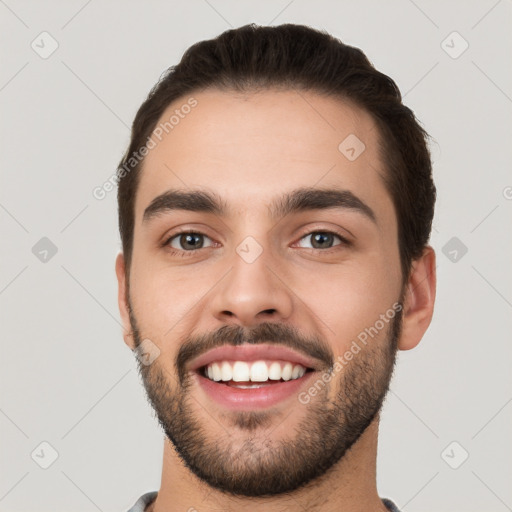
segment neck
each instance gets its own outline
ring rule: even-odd
[[[344,457],[321,477],[294,492],[272,497],[257,498],[233,497],[211,487],[200,480],[187,468],[177,454],[171,442],[166,439],[164,443],[164,455],[161,485],[157,498],[150,510],[152,512],[194,511],[211,512],[221,510],[228,512],[242,511],[261,512],[275,512],[285,510],[307,510],[311,512],[362,512],[368,510],[383,511],[387,510],[378,496],[376,485],[376,465],[378,422],[378,416],[365,431]]]

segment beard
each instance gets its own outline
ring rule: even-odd
[[[386,338],[372,340],[359,351],[316,395],[308,404],[299,403],[286,413],[291,415],[297,407],[307,407],[303,419],[291,430],[292,436],[283,440],[272,439],[271,434],[288,416],[278,409],[243,411],[219,411],[220,419],[204,419],[206,411],[192,394],[194,381],[185,369],[185,364],[198,355],[210,349],[224,344],[237,345],[244,343],[273,343],[298,349],[325,363],[325,371],[332,371],[335,357],[324,339],[304,337],[296,330],[288,325],[266,322],[249,329],[236,325],[224,326],[212,333],[186,338],[180,344],[174,365],[175,375],[161,365],[159,359],[146,366],[138,359],[138,369],[143,381],[148,399],[166,436],[188,469],[206,484],[232,496],[245,497],[273,496],[294,491],[319,478],[340,461],[378,415],[387,392],[393,372],[402,323],[402,308],[387,324]],[[131,305],[128,300],[132,330],[136,348],[143,340]],[[317,372],[318,379],[310,379],[311,385],[321,379],[321,372]],[[212,434],[211,425],[217,426],[220,433]],[[336,392],[330,393],[332,387]]]

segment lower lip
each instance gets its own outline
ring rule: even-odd
[[[259,388],[249,389],[237,388],[220,382],[216,382],[196,373],[195,376],[204,392],[213,400],[226,408],[236,410],[246,410],[261,409],[273,406],[283,401],[292,397],[297,397],[300,390],[315,372],[307,372],[300,378],[282,382],[265,385]]]

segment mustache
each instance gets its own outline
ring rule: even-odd
[[[212,349],[226,345],[236,346],[244,344],[255,344],[270,343],[283,346],[324,362],[326,370],[334,366],[334,355],[328,343],[322,338],[318,336],[304,336],[293,326],[268,322],[265,322],[251,328],[236,325],[222,326],[214,332],[188,337],[181,345],[176,356],[175,369],[182,386],[186,379],[186,366],[189,361]]]

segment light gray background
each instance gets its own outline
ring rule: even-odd
[[[91,191],[111,176],[129,140],[129,128],[135,112],[163,70],[177,62],[188,45],[246,23],[273,24],[296,22],[327,30],[345,42],[362,48],[376,67],[395,79],[412,109],[435,139],[432,150],[439,197],[431,242],[438,254],[438,294],[434,320],[418,349],[402,354],[382,418],[378,465],[379,493],[395,500],[403,511],[512,511],[511,466],[512,384],[510,378],[512,290],[511,255],[512,185],[510,142],[512,138],[511,1],[322,1],[286,0],[243,2],[221,0],[166,2],[77,0],[62,2],[0,0],[0,49],[1,161],[0,218],[2,233],[0,271],[1,359],[0,436],[1,442],[0,511],[126,511],[143,492],[159,489],[163,438],[137,377],[135,360],[121,338],[113,261],[119,248],[115,190],[100,202]],[[42,237],[48,237],[59,251],[44,263],[31,250]],[[45,60],[31,48],[32,41],[48,50],[51,41],[40,32],[48,31],[60,46]],[[454,236],[467,247],[467,254],[455,253],[448,243]],[[60,456],[47,470],[38,466],[52,461],[47,441]],[[470,457],[457,469],[450,468],[461,463],[466,450]],[[455,59],[466,40],[470,47]]]

